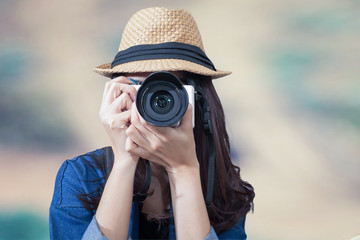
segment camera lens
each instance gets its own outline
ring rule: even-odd
[[[139,89],[136,96],[136,106],[141,116],[149,123],[156,126],[175,126],[180,120],[186,111],[188,104],[188,96],[186,91],[179,80],[175,75],[168,72],[155,72],[146,78]]]

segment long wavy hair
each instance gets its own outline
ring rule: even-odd
[[[251,184],[241,179],[240,174],[240,168],[232,163],[231,159],[229,138],[226,129],[224,112],[219,98],[210,77],[185,72],[185,81],[192,79],[198,80],[205,93],[205,96],[211,108],[211,118],[215,156],[215,162],[214,185],[212,202],[209,208],[207,209],[210,222],[216,232],[220,233],[231,228],[243,217],[251,210],[254,211],[254,207],[253,200],[255,196],[254,189]],[[102,156],[92,155],[93,162],[88,162],[91,166],[102,170],[104,177],[95,181],[103,182],[94,193],[88,193],[77,194],[77,196],[82,202],[85,208],[92,211],[97,210],[106,181],[111,171],[113,163],[113,153],[111,147],[105,147]],[[204,200],[207,192],[207,175],[208,169],[209,147],[208,136],[205,134],[202,123],[203,119],[203,110],[201,104],[196,102],[194,137],[196,145],[196,152],[200,167],[200,174]],[[134,194],[141,190],[145,182],[145,159],[140,158],[136,169],[134,181]],[[159,218],[161,219],[167,219],[173,216],[169,214]],[[150,189],[147,196],[151,196],[155,191]]]

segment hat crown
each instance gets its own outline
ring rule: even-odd
[[[161,7],[154,7],[141,10],[136,13],[131,17],[124,30],[118,51],[121,51],[136,45],[152,44],[156,44],[168,42],[178,42],[193,45],[198,47],[204,51],[204,49],[200,33],[194,19],[190,13],[184,10],[172,10]]]

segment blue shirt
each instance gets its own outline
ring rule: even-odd
[[[95,218],[95,211],[90,211],[85,208],[80,200],[76,196],[76,194],[85,193],[89,194],[95,191],[103,184],[105,180],[95,181],[104,177],[104,173],[99,169],[88,164],[93,163],[92,154],[99,156],[103,155],[104,149],[102,148],[65,161],[60,168],[56,176],[54,192],[49,212],[50,239],[82,239],[103,240],[107,239],[101,232]],[[210,231],[205,240],[220,239],[233,239],[242,240],[247,238],[244,228],[245,222],[245,217],[243,217],[230,229],[218,234],[214,230],[212,226]],[[138,239],[139,225],[139,203],[133,200],[128,235],[130,239]],[[169,240],[176,239],[174,221],[172,217],[169,226]],[[171,206],[171,214],[172,212],[172,204]]]

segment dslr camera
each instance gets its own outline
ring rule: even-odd
[[[192,103],[192,110],[193,128],[195,125],[194,87],[191,85],[183,85],[178,77],[169,72],[163,71],[151,73],[141,85],[134,85],[137,91],[136,100],[136,106],[139,113],[143,118],[144,120],[152,125],[160,127],[164,127],[168,126],[175,127],[179,125],[181,120],[187,109],[189,103]]]

